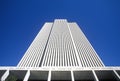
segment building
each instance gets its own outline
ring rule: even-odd
[[[14,76],[17,80],[18,81],[43,81],[41,80],[48,81],[59,81],[57,80],[64,81],[120,81],[120,67],[109,67],[105,66],[92,46],[89,42],[86,37],[81,30],[78,25],[74,22],[67,22],[67,20],[65,19],[57,19],[52,23],[53,22],[48,22],[44,24],[44,25],[26,52],[23,57],[18,64],[17,67],[0,67],[0,75],[1,81],[4,81],[9,79]]]
[[[69,23],[65,19],[59,20],[61,19],[57,19],[53,22],[55,23],[45,23],[43,27],[34,40],[19,63],[18,66],[21,67],[36,67],[53,66],[71,66],[88,67],[99,67],[104,66],[104,65],[94,50],[85,36],[82,32],[81,30],[75,22]]]

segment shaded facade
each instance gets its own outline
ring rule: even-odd
[[[91,67],[92,68],[85,67],[87,68],[83,67],[72,67],[74,68],[70,67],[68,68],[64,67],[62,68],[60,67],[58,68],[54,67],[56,68],[51,67],[50,69],[50,67],[46,67],[42,68],[42,67],[37,68],[33,67],[34,68],[30,67],[29,68],[13,67],[0,67],[0,77],[1,81],[11,81],[11,77],[12,79],[15,78],[16,80],[17,81],[120,81],[120,67],[93,67],[95,68]]]

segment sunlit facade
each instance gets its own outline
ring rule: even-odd
[[[13,81],[13,79],[16,81],[120,81],[120,67],[110,67],[105,66],[96,52],[90,43],[87,39],[78,25],[74,22],[69,22],[65,19],[55,19],[54,22],[46,22],[27,50],[20,61],[16,67],[0,67],[0,77],[1,81]]]
[[[32,43],[21,60],[18,65],[20,67],[44,67],[49,66],[58,67],[71,66],[88,67],[100,67],[104,66],[104,65],[91,45],[84,34],[83,33],[78,25],[74,22],[67,22],[67,20],[63,19],[57,19],[52,23],[53,22],[47,23],[46,22]]]

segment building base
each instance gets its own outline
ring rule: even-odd
[[[1,81],[11,81],[9,80],[14,79],[16,81],[120,81],[120,67],[68,67],[70,68],[66,67],[0,67],[0,77]]]

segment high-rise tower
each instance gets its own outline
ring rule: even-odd
[[[34,40],[19,63],[18,66],[21,67],[36,67],[53,66],[72,66],[89,67],[99,67],[104,66],[104,65],[91,45],[85,36],[82,32],[78,25],[74,22],[67,22],[67,20],[63,19],[57,19],[52,23],[45,23],[43,27]]]
[[[3,81],[120,81],[120,67],[110,67],[104,66],[103,62],[101,60],[98,55],[95,51],[92,46],[89,42],[86,37],[81,30],[78,25],[74,22],[67,22],[67,20],[63,19],[57,19],[52,23],[53,22],[49,22],[45,23],[41,30],[36,37],[26,52],[23,57],[18,64],[17,67],[0,67],[0,80]]]

